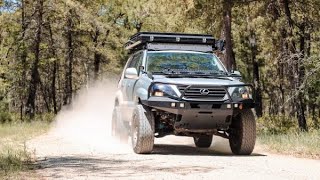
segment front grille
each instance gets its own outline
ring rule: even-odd
[[[226,90],[222,87],[209,87],[193,86],[187,89],[188,86],[184,85],[180,85],[182,86],[178,86],[179,91],[185,96],[182,96],[186,99],[195,100],[201,100],[216,101],[220,101],[224,98],[226,94]],[[206,95],[201,94],[201,90],[202,90],[205,89],[209,91],[210,92]]]

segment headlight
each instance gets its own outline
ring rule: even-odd
[[[150,96],[156,96],[160,97],[164,96],[169,97],[171,96],[176,97],[180,97],[181,95],[181,94],[178,89],[177,86],[173,85],[161,84],[154,84],[151,88],[150,92]]]
[[[237,100],[252,99],[252,90],[250,86],[245,86],[241,87],[234,87],[230,89],[231,91],[231,96],[233,100]]]

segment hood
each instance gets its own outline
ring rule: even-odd
[[[235,78],[230,77],[222,78],[195,78],[191,77],[181,78],[169,78],[163,75],[154,75],[154,82],[167,83],[177,84],[190,85],[218,85],[216,86],[223,85],[231,85],[244,84],[244,83]]]

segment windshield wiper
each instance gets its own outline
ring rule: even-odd
[[[214,76],[226,76],[227,74],[226,72],[222,71],[193,71],[189,72],[190,75],[197,76],[211,76],[209,77]]]
[[[156,71],[151,73],[154,75],[156,74],[165,75],[172,78],[175,77],[183,78],[183,77],[206,78],[219,78],[228,77],[226,72],[222,71],[197,71],[183,70],[177,69],[179,70],[173,69],[166,69],[162,71]]]
[[[171,75],[180,75],[189,74],[189,73],[188,71],[184,71],[172,69],[166,69],[162,71],[156,71],[152,72],[152,74],[156,74]]]

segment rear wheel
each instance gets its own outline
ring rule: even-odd
[[[194,142],[196,146],[197,147],[202,148],[206,148],[210,147],[212,142],[212,137],[213,139],[212,135],[204,135],[200,136],[194,137]]]
[[[112,118],[112,136],[117,138],[118,139],[122,142],[128,143],[128,135],[129,137],[128,131],[124,124],[124,123],[121,118],[121,114],[120,109],[119,107],[115,107],[113,111]]]
[[[251,109],[247,109],[242,112],[241,113],[237,118],[233,119],[233,121],[230,127],[230,132],[229,141],[230,147],[233,153],[237,155],[250,155],[253,151],[255,145],[256,137],[256,122],[254,116],[254,115]]]
[[[133,113],[132,123],[131,128],[131,132],[132,146],[135,153],[140,154],[144,154],[151,153],[153,149],[154,143],[154,118],[150,110],[149,110],[145,108],[141,105],[137,105]]]

